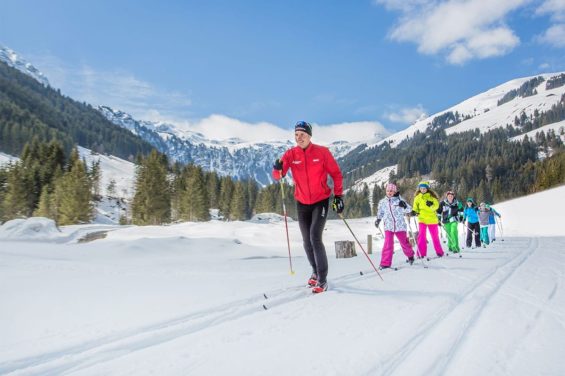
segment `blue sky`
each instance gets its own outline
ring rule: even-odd
[[[430,114],[443,110],[465,99],[511,79],[548,72],[565,71],[565,0],[411,0],[169,1],[146,1],[0,0],[0,44],[15,50],[46,74],[52,85],[74,98],[121,109],[141,119],[170,121],[189,124],[211,117],[253,125],[267,123],[288,130],[300,118],[322,126],[360,122],[393,130],[403,129],[423,113]]]

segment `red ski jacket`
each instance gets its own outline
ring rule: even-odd
[[[306,149],[303,149],[298,146],[292,148],[285,152],[281,159],[283,163],[283,177],[287,172],[290,167],[295,186],[295,199],[303,204],[313,204],[327,198],[331,195],[331,190],[327,183],[328,174],[332,177],[334,184],[334,195],[341,196],[343,192],[343,178],[339,167],[328,148],[310,143]],[[273,169],[272,174],[275,180],[280,180],[280,172]]]

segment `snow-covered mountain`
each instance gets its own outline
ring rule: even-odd
[[[456,114],[458,118],[446,121],[454,125],[447,126],[446,131],[447,135],[463,132],[474,129],[478,129],[483,132],[513,124],[516,117],[520,117],[522,113],[529,117],[536,112],[545,112],[560,101],[565,92],[565,72],[544,74],[512,80],[470,98],[448,109],[419,120],[409,127],[373,144],[368,144],[368,148],[387,142],[393,147],[405,139],[411,137],[418,131],[423,132],[434,124],[434,120],[442,117],[449,118],[449,113]],[[521,93],[529,82],[533,82],[527,93]],[[533,81],[541,76],[541,80]],[[550,82],[558,82],[551,85]]]
[[[23,59],[17,53],[10,49],[1,45],[0,46],[0,61],[5,62],[8,66],[12,67],[33,78],[45,86],[49,86],[49,82],[46,76],[35,67]]]
[[[252,178],[262,185],[267,185],[273,182],[271,175],[273,161],[281,156],[286,150],[294,145],[294,141],[290,139],[279,141],[257,142],[236,138],[231,138],[224,140],[211,140],[201,133],[183,129],[169,123],[138,120],[126,113],[106,106],[100,106],[99,109],[104,116],[112,122],[130,131],[147,141],[160,151],[166,154],[173,160],[183,163],[194,163],[209,171],[214,171],[222,175],[226,175],[240,179]],[[360,142],[337,141],[327,145],[337,159],[346,154],[358,146]],[[375,142],[386,136],[375,135]]]
[[[356,169],[360,167],[359,162],[363,163],[380,158],[375,152],[386,143],[392,147],[391,153],[395,153],[395,148],[405,140],[411,138],[418,132],[424,133],[429,129],[438,127],[444,129],[447,135],[451,135],[477,129],[482,133],[498,128],[512,127],[519,135],[511,138],[511,140],[521,140],[526,135],[533,138],[539,132],[555,132],[565,143],[565,121],[561,120],[562,116],[554,110],[551,115],[543,116],[545,122],[550,121],[554,122],[532,130],[516,124],[516,119],[534,119],[551,110],[554,105],[563,105],[565,93],[565,72],[544,74],[512,80],[470,98],[445,110],[419,120],[409,127],[377,142],[365,145],[360,147],[345,157],[345,163]],[[370,190],[376,184],[382,185],[387,179],[391,169],[396,169],[395,165],[383,166],[369,176],[359,178],[351,187],[355,190],[361,190],[364,184],[368,184]],[[347,163],[349,159],[356,163]]]

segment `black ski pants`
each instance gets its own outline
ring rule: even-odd
[[[326,282],[328,271],[328,263],[325,248],[322,239],[323,232],[327,216],[329,204],[329,198],[316,203],[308,205],[297,202],[297,208],[298,220],[303,240],[303,244],[307,257],[312,268],[313,272],[317,274],[319,283]]]
[[[474,233],[475,244],[477,248],[481,246],[480,233],[480,226],[479,222],[475,223],[467,223],[467,230],[466,245],[469,249],[472,245],[472,239]]]

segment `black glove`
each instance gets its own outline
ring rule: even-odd
[[[400,200],[398,204],[399,207],[406,209],[407,207],[407,205],[405,201],[401,200]]]
[[[433,204],[433,202],[428,200],[424,203],[429,207],[431,207]]]
[[[416,213],[413,209],[408,215],[412,217],[414,217],[418,215],[418,213]]]
[[[375,221],[375,227],[376,227],[378,228],[381,221],[380,217],[379,219],[378,217]]]
[[[339,214],[343,212],[344,208],[344,203],[341,197],[342,196],[335,196],[332,203],[332,209],[335,211]]]
[[[281,159],[277,159],[274,163],[273,165],[273,169],[276,170],[282,171],[283,169],[283,163]]]

